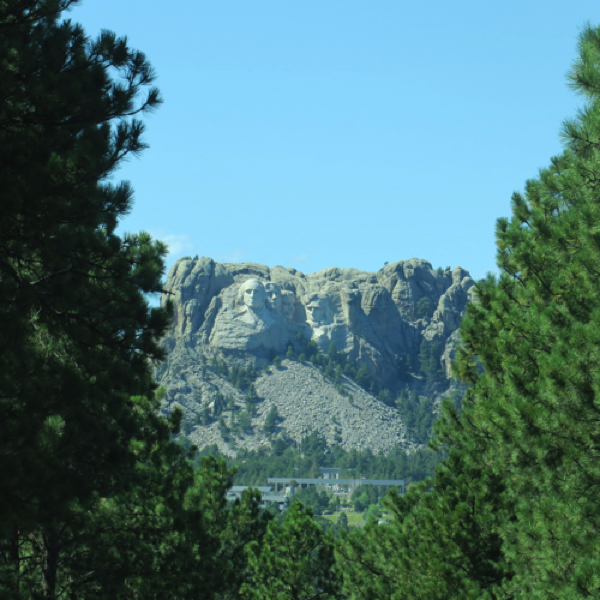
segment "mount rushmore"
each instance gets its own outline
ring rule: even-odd
[[[427,261],[415,258],[387,265],[376,273],[350,269],[332,268],[308,275],[294,269],[277,266],[272,268],[254,263],[218,263],[209,258],[185,257],[178,260],[169,271],[163,302],[170,297],[175,305],[172,327],[164,342],[170,354],[168,362],[157,370],[158,380],[166,386],[165,411],[175,402],[187,412],[200,414],[202,405],[213,405],[217,394],[233,396],[234,402],[243,404],[243,394],[206,365],[217,359],[228,365],[252,366],[258,374],[278,356],[299,356],[306,343],[312,343],[324,356],[333,349],[344,354],[348,363],[368,370],[373,389],[354,390],[373,409],[390,410],[375,398],[376,390],[389,390],[394,394],[403,389],[417,389],[419,393],[442,394],[451,386],[451,362],[457,340],[457,329],[468,302],[472,301],[474,281],[462,267],[434,269]],[[276,397],[266,398],[265,408],[273,404],[285,413],[286,392],[285,373],[293,371],[295,377],[309,377],[311,365],[290,365],[273,379],[281,380]],[[419,367],[419,357],[427,343],[438,348],[435,358],[442,376],[431,382]],[[215,436],[198,424],[194,434],[216,443]],[[268,389],[266,371],[255,382],[259,395]],[[402,437],[402,423],[396,423],[396,441]],[[264,410],[252,416],[259,420]],[[294,433],[288,422],[286,433]],[[289,384],[298,388],[298,380]],[[323,386],[331,385],[323,379]]]

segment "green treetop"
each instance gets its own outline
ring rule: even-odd
[[[160,101],[158,91],[150,86],[155,75],[143,54],[127,47],[126,40],[104,31],[97,40],[88,40],[80,26],[61,19],[61,12],[73,4],[70,0],[8,1],[0,4],[0,288],[3,301],[0,310],[0,532],[5,533],[35,525],[63,510],[74,497],[82,501],[98,492],[105,494],[127,484],[126,467],[136,461],[129,442],[143,435],[144,418],[138,418],[132,397],[151,397],[155,386],[150,377],[150,361],[164,357],[156,341],[166,329],[169,309],[149,308],[145,294],[160,292],[166,247],[146,234],[118,236],[114,232],[120,218],[131,210],[132,190],[127,183],[107,183],[122,160],[143,150],[141,115],[157,107]]]
[[[502,473],[516,511],[501,529],[505,552],[516,572],[506,591],[518,597],[537,598],[581,598],[599,595],[600,553],[596,533],[600,524],[600,507],[597,500],[600,483],[600,471],[597,458],[600,448],[598,429],[600,376],[600,289],[598,270],[600,263],[600,193],[597,182],[600,172],[600,29],[587,27],[580,36],[579,55],[569,77],[572,86],[588,103],[575,119],[566,122],[562,133],[568,149],[526,185],[525,194],[513,194],[513,217],[497,221],[499,278],[490,277],[477,287],[478,302],[470,306],[461,330],[463,345],[459,360],[459,373],[472,384],[471,396],[476,399],[471,425],[472,435],[488,441],[486,455],[494,472]]]
[[[242,596],[250,600],[335,600],[342,597],[339,577],[333,570],[334,563],[333,542],[312,519],[312,512],[310,508],[306,508],[299,502],[295,502],[289,508],[281,525],[271,521],[261,542],[253,541],[247,547],[249,572],[252,581],[242,586]]]
[[[563,134],[567,149],[536,177],[526,183],[525,193],[513,195],[512,218],[498,220],[497,233],[499,277],[490,277],[476,285],[476,302],[469,305],[462,326],[456,373],[471,385],[459,416],[448,402],[436,430],[435,448],[448,454],[431,483],[412,488],[405,499],[392,496],[387,505],[393,517],[389,528],[372,525],[349,537],[338,553],[345,573],[345,588],[352,598],[415,598],[580,599],[600,596],[600,549],[596,540],[600,524],[599,409],[600,371],[600,165],[600,29],[587,27],[580,36],[580,55],[570,75],[571,84],[588,102],[576,118],[565,123]],[[423,352],[422,367],[432,357]]]

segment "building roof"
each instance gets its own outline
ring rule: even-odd
[[[307,478],[287,477],[285,478],[268,478],[268,483],[281,484],[286,484],[291,481],[295,481],[299,484],[331,485],[348,484],[354,484],[359,483],[362,485],[369,485],[404,486],[404,480],[366,479],[335,479],[329,480],[318,478]]]

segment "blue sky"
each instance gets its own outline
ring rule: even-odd
[[[505,0],[500,3],[461,0],[420,2],[331,0],[227,1],[182,0],[172,5],[152,0],[87,0],[67,14],[94,37],[102,28],[127,36],[131,46],[145,52],[157,73],[164,104],[146,119],[148,150],[124,164],[116,176],[131,181],[136,192],[133,211],[122,223],[121,231],[147,231],[170,244],[169,264],[182,255],[208,256],[223,262],[253,262],[290,267],[309,273],[333,266],[377,271],[384,263],[416,257],[430,261],[435,266],[462,266],[478,278],[495,269],[495,220],[510,213],[510,196],[561,150],[559,134],[563,119],[573,116],[582,101],[567,88],[565,76],[576,56],[577,34],[587,22],[600,25],[600,5],[591,1]]]

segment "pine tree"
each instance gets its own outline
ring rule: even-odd
[[[165,356],[156,341],[166,329],[170,308],[149,308],[145,294],[160,292],[166,247],[146,234],[118,236],[114,233],[119,219],[131,209],[132,191],[127,183],[111,184],[107,181],[126,156],[138,154],[145,146],[142,140],[144,127],[137,117],[160,104],[159,92],[151,86],[154,74],[144,55],[110,32],[103,32],[97,40],[88,40],[80,26],[61,19],[61,12],[72,4],[71,0],[7,1],[0,4],[0,290],[3,299],[0,316],[0,537],[10,537],[66,517],[74,503],[84,507],[100,493],[105,497],[127,488],[136,457],[132,442],[144,438],[149,423],[132,397],[152,397],[155,386],[150,375],[150,363]]]
[[[272,432],[275,428],[279,419],[279,416],[277,408],[275,405],[273,405],[267,415],[265,419],[264,425],[263,427],[264,433],[268,434]]]
[[[434,447],[449,455],[438,469],[430,489],[424,484],[410,490],[406,498],[392,496],[387,505],[394,515],[390,528],[368,527],[352,536],[338,550],[347,592],[354,598],[449,598],[580,599],[600,596],[600,547],[597,542],[600,519],[599,489],[600,419],[600,271],[600,97],[600,29],[586,28],[580,38],[580,56],[570,76],[573,87],[589,101],[577,118],[564,124],[566,151],[526,184],[525,193],[513,195],[513,217],[498,220],[497,233],[499,275],[476,285],[477,301],[470,305],[462,324],[457,373],[470,384],[461,415],[448,403],[438,429]],[[423,350],[422,365],[428,369],[431,353]]]
[[[303,506],[301,502],[295,502],[289,508],[281,525],[277,526],[275,521],[271,522],[261,542],[253,541],[247,546],[249,572],[251,576],[251,583],[242,585],[243,597],[252,600],[333,600],[342,597],[339,577],[333,570],[334,563],[333,542],[312,519],[312,510]]]
[[[469,435],[451,404],[447,402],[445,406],[446,420],[438,430],[436,450],[450,453],[432,478],[410,487],[405,497],[392,490],[383,501],[390,517],[390,523],[383,527],[371,522],[362,529],[354,531],[336,547],[337,566],[344,576],[344,591],[352,600],[420,600],[424,598],[435,600],[478,600],[504,598],[501,585],[512,578],[512,571],[502,551],[502,539],[496,530],[508,514],[512,514],[510,502],[506,498],[503,479],[491,471],[486,464],[474,465],[465,460],[471,453],[476,454],[485,448],[485,444]],[[446,447],[451,439],[451,448]]]
[[[600,261],[600,191],[597,185],[600,163],[600,29],[587,27],[580,36],[580,55],[570,75],[571,86],[586,98],[587,105],[576,118],[565,123],[563,135],[568,149],[526,185],[525,194],[513,194],[513,217],[499,220],[497,227],[499,278],[490,277],[477,286],[478,302],[470,306],[460,331],[463,345],[459,355],[459,374],[473,385],[468,395],[476,400],[469,426],[473,437],[486,440],[487,447],[479,456],[471,455],[472,465],[487,461],[492,472],[503,475],[515,513],[502,525],[503,550],[516,574],[505,590],[516,598],[585,598],[599,595],[600,548],[596,542],[600,521],[600,469],[597,458],[600,451],[599,421],[600,357],[600,286],[598,277]]]

